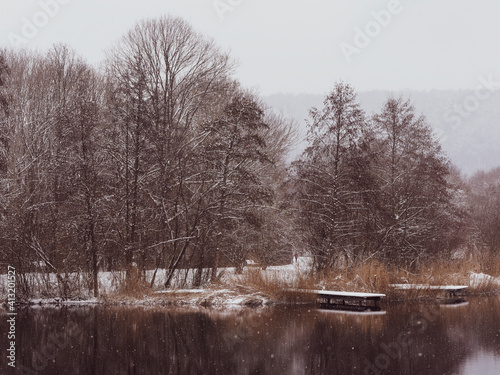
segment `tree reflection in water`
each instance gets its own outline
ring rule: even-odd
[[[262,309],[240,309],[230,310],[110,307],[44,308],[20,310],[18,318],[17,347],[17,364],[24,366],[19,373],[42,374],[274,374],[466,374],[481,370],[482,375],[487,375],[487,369],[500,363],[500,298],[475,298],[464,304],[447,306],[432,304],[398,304],[384,307],[386,312],[368,315],[284,306]],[[1,357],[2,369],[6,368],[6,358]],[[6,343],[3,339],[0,345],[2,352]]]

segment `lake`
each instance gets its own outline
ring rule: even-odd
[[[26,374],[226,374],[442,374],[500,374],[500,297],[482,298],[477,297],[456,305],[392,303],[382,305],[382,311],[373,313],[353,313],[292,306],[281,306],[258,309],[232,309],[226,310],[171,308],[115,307],[48,307],[23,309],[18,311],[16,331],[16,351],[17,373]],[[2,334],[0,347],[3,354],[0,361],[2,374],[14,373],[7,366],[7,336]],[[7,315],[2,315],[2,332],[7,326]]]

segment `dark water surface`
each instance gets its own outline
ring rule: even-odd
[[[371,314],[361,314],[292,307],[232,310],[109,307],[93,307],[33,308],[20,310],[17,317],[16,346],[17,371],[13,372],[7,365],[7,337],[3,333],[0,345],[2,352],[0,373],[41,374],[181,374],[291,374],[477,374],[481,375],[500,374],[500,298],[472,298],[466,303],[455,305],[421,304],[401,304],[382,306],[384,311]],[[6,333],[6,315],[1,315],[1,330]]]

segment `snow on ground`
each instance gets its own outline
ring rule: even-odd
[[[69,300],[58,297],[58,281],[55,274],[37,274],[27,275],[35,293],[30,303],[37,305],[51,304],[56,305],[72,305],[104,303],[121,304],[163,305],[177,304],[184,305],[219,306],[262,306],[271,303],[270,298],[259,291],[244,284],[248,273],[255,272],[260,273],[263,279],[291,288],[296,288],[300,279],[310,271],[312,264],[312,257],[299,257],[297,261],[287,265],[268,267],[264,270],[256,265],[252,265],[245,267],[242,274],[237,274],[235,268],[223,268],[219,269],[220,282],[215,285],[207,284],[202,288],[193,289],[193,284],[196,274],[196,270],[177,270],[172,279],[170,288],[165,290],[164,285],[167,278],[167,270],[157,270],[152,293],[130,297],[120,293],[120,285],[124,284],[125,272],[99,272],[99,289],[102,297],[98,299],[92,298],[91,294],[85,286],[85,279],[83,275],[66,275],[72,286],[76,291]],[[469,286],[473,288],[488,285],[500,285],[500,279],[483,273],[477,273],[471,272]],[[7,294],[7,275],[0,275],[0,301],[6,300]],[[146,274],[146,282],[150,284],[155,270],[148,270]],[[209,280],[210,269],[203,269],[203,280]]]
[[[66,275],[72,286],[76,291],[71,299],[64,299],[56,297],[59,283],[55,274],[30,274],[26,275],[32,286],[34,297],[29,300],[30,304],[39,305],[49,304],[58,305],[63,305],[93,304],[105,302],[118,303],[125,301],[132,304],[168,304],[175,300],[181,304],[215,306],[235,306],[239,305],[252,306],[258,306],[270,304],[269,298],[258,291],[249,290],[240,285],[248,272],[261,272],[262,276],[270,280],[283,282],[292,287],[296,284],[300,276],[310,270],[312,259],[308,257],[300,257],[293,264],[268,267],[265,271],[253,264],[243,269],[243,274],[237,274],[234,267],[218,269],[221,283],[227,285],[228,290],[210,286],[200,289],[191,289],[194,282],[197,270],[193,269],[186,269],[176,270],[170,284],[170,289],[163,290],[167,275],[167,271],[163,269],[146,271],[146,281],[149,286],[154,276],[153,290],[156,291],[151,295],[131,299],[127,297],[119,295],[119,290],[125,279],[125,271],[105,272],[100,272],[98,278],[100,294],[104,297],[100,299],[91,298],[91,294],[85,286],[85,276],[76,274]],[[7,275],[0,275],[0,301],[7,298]],[[211,269],[203,269],[203,279],[208,280]]]
[[[245,267],[243,274],[239,275],[234,272],[225,272],[222,278],[222,281],[232,284],[237,283],[241,283],[244,279],[246,273],[254,271],[260,272],[263,277],[268,280],[292,287],[296,287],[300,277],[307,275],[311,269],[312,265],[312,257],[300,257],[291,264],[279,266],[271,266],[263,270],[259,267]]]
[[[46,304],[55,305],[69,305],[74,306],[83,305],[102,304],[102,301],[96,298],[91,298],[84,300],[64,300],[60,298],[35,298],[29,300],[30,304],[35,305],[48,305]]]
[[[488,285],[496,285],[500,286],[500,278],[495,278],[489,275],[482,273],[477,273],[471,272],[470,277],[470,286],[475,288]]]
[[[409,290],[436,290],[453,291],[462,290],[468,288],[468,286],[464,285],[439,285],[419,284],[392,284],[388,285],[396,289]]]

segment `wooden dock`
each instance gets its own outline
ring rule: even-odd
[[[378,303],[386,294],[353,292],[318,290],[308,290],[300,289],[293,292],[316,294],[316,298],[317,302],[321,308],[327,308],[357,311],[364,311],[369,310],[376,311],[380,310]]]
[[[442,292],[448,297],[455,297],[461,295],[469,286],[457,285],[438,285],[416,284],[390,284],[389,286],[395,289],[402,290],[426,290],[433,291]]]

